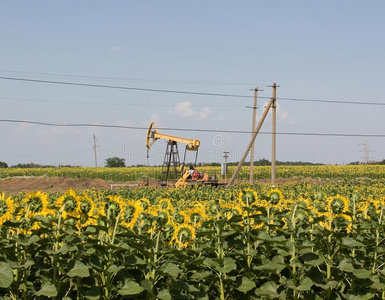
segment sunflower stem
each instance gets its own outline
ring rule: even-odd
[[[115,238],[117,229],[118,227],[119,222],[122,212],[121,210],[120,212],[116,219],[114,228],[112,238],[111,243],[113,246]]]

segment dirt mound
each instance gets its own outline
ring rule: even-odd
[[[0,180],[0,192],[12,193],[13,194],[20,192],[40,191],[51,192],[64,192],[70,189],[78,190],[93,189],[100,189],[132,188],[144,185],[143,181],[130,182],[125,184],[102,180],[103,179],[81,179],[58,177],[32,177],[27,176],[23,177],[12,177]],[[291,182],[309,182],[313,184],[322,184],[322,181],[309,178],[293,179],[295,178],[287,178],[283,179],[277,179],[276,184],[283,184]],[[155,188],[160,186],[157,180],[150,180],[148,185]],[[260,179],[255,182],[262,184],[268,184],[272,181],[269,179]],[[248,180],[237,180],[235,184],[248,183]]]
[[[101,179],[80,179],[57,177],[13,177],[11,178],[7,178],[0,181],[0,191],[12,193],[23,192],[37,191],[37,190],[54,192],[58,191],[62,192],[71,189],[81,190],[94,188],[97,189],[110,189],[110,182],[105,181]]]

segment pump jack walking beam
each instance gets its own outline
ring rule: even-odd
[[[227,186],[228,187],[230,187],[234,182],[246,158],[249,152],[251,147],[254,142],[265,119],[269,110],[273,103],[275,104],[276,99],[275,97],[271,98],[267,105],[258,125],[253,133],[252,137],[240,161]]]

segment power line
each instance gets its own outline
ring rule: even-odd
[[[246,85],[250,86],[256,83],[255,81],[237,81],[203,80],[181,80],[169,79],[154,79],[132,78],[113,77],[97,76],[90,76],[67,74],[50,73],[32,72],[20,71],[4,70],[0,70],[0,72],[7,73],[22,75],[34,75],[47,77],[48,76],[55,77],[81,79],[101,80],[106,81],[124,81],[135,82],[158,83],[189,84],[193,84],[227,85]],[[259,83],[263,83],[260,80]]]
[[[38,125],[46,126],[67,127],[90,127],[113,128],[125,129],[140,130],[148,130],[147,127],[132,126],[114,125],[81,123],[77,124],[63,124],[42,122],[30,121],[18,120],[14,120],[0,119],[0,122],[17,123],[24,123]],[[276,134],[281,135],[304,136],[320,136],[343,137],[364,137],[385,138],[385,134],[358,134],[336,133],[321,133],[299,132],[276,132]],[[219,133],[242,134],[251,134],[251,131],[239,130],[227,130],[205,129],[179,128],[163,127],[159,127],[158,130],[172,131],[195,132]],[[258,132],[261,134],[272,134],[272,132]]]
[[[118,89],[138,91],[153,92],[166,93],[183,94],[205,96],[227,97],[246,98],[251,98],[251,95],[230,94],[218,93],[196,92],[190,91],[174,90],[160,89],[142,88],[134,87],[116,86],[108,85],[92,84],[69,82],[45,80],[33,79],[10,77],[5,77],[1,76],[0,79],[5,80],[19,81],[39,83],[54,84],[60,85],[77,86],[88,87],[101,88]],[[381,102],[371,102],[351,101],[337,100],[315,99],[293,98],[281,97],[277,97],[278,100],[290,101],[309,102],[314,102],[334,104],[341,104],[364,105],[385,106],[385,103]],[[259,98],[270,99],[271,97],[258,96]]]
[[[36,102],[55,103],[77,104],[96,105],[103,105],[124,106],[129,106],[150,107],[175,107],[175,104],[150,104],[128,103],[113,103],[99,102],[77,101],[73,101],[55,100],[33,99],[12,98],[4,97],[0,97],[0,99],[14,101]],[[210,104],[210,106],[214,106],[227,107],[229,106],[234,107],[239,107],[239,105],[233,104]],[[193,104],[191,105],[195,107],[198,106],[207,106],[207,104]]]
[[[0,77],[0,79],[6,80],[21,81],[27,82],[44,83],[51,84],[66,85],[75,86],[90,87],[103,88],[116,89],[131,90],[138,91],[155,92],[166,93],[185,94],[194,95],[209,96],[232,97],[248,98],[251,96],[241,95],[230,94],[212,93],[201,92],[181,91],[176,90],[154,89],[147,88],[129,87],[118,86],[104,85],[96,84],[76,83],[72,82],[54,81],[48,80],[28,79],[24,78],[6,77]]]
[[[370,105],[385,106],[385,103],[377,102],[365,102],[353,101],[333,100],[313,99],[309,99],[293,98],[289,98],[277,97],[278,100],[296,101],[303,102],[316,102],[325,103],[342,104],[346,104],[365,105]]]

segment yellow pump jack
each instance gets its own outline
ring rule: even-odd
[[[188,184],[201,184],[218,185],[218,181],[209,177],[207,174],[203,174],[196,171],[192,172],[188,169],[186,167],[184,163],[180,163],[178,147],[178,143],[184,143],[186,147],[184,158],[185,161],[187,151],[195,151],[195,161],[194,165],[196,165],[198,150],[201,142],[197,139],[189,139],[163,134],[159,133],[155,126],[154,122],[152,122],[149,127],[147,134],[146,146],[147,146],[148,151],[157,140],[162,139],[167,141],[166,150],[162,169],[165,179],[159,183],[163,186],[167,186],[172,185],[176,187],[184,187]]]

